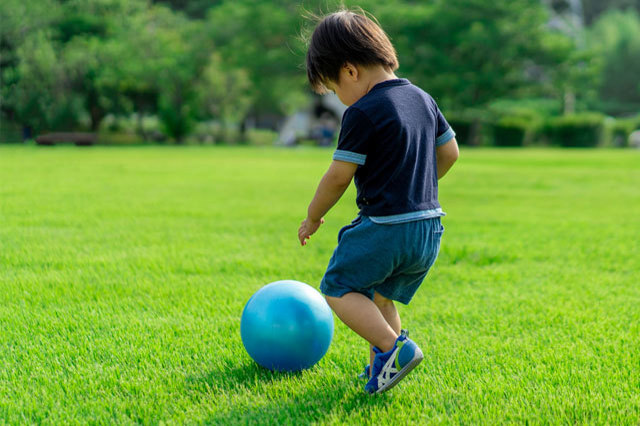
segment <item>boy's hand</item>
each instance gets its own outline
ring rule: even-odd
[[[312,234],[314,234],[320,226],[320,225],[324,223],[324,218],[322,218],[318,221],[314,221],[308,217],[303,221],[302,220],[298,233],[298,237],[302,246],[306,245],[308,240]]]
[[[306,245],[307,241],[311,235],[315,233],[320,226],[324,221],[323,217],[340,198],[348,187],[357,169],[358,164],[336,160],[333,160],[329,168],[319,183],[316,193],[307,210],[307,217],[301,224],[298,233],[299,240],[302,246]],[[310,216],[321,218],[316,221],[311,219]]]

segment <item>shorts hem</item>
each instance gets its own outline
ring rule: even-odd
[[[320,286],[320,291],[322,295],[330,297],[340,298],[344,296],[345,294],[353,292],[362,294],[367,297],[371,300],[373,300],[373,292],[369,293],[370,292],[365,292],[360,290],[343,287],[331,286],[327,286],[323,281]]]
[[[408,305],[412,299],[415,294],[408,298],[402,298],[391,296],[385,295],[383,290],[382,292],[377,289],[374,290],[384,297],[390,300],[404,304],[404,305]]]

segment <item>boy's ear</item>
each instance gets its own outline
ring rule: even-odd
[[[346,77],[347,77],[353,81],[357,81],[359,77],[359,71],[356,65],[353,64],[349,62],[346,62],[343,66],[343,71]]]

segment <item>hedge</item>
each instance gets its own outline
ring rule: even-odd
[[[546,123],[545,130],[545,134],[551,144],[564,147],[595,147],[601,144],[603,139],[604,127],[604,115],[596,113],[582,113],[553,118]]]

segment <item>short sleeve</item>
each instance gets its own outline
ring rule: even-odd
[[[349,108],[344,112],[337,148],[333,155],[333,159],[353,163],[360,165],[364,165],[374,130],[372,124],[365,114],[359,110],[354,108]]]
[[[436,146],[440,146],[443,145],[451,140],[455,137],[455,133],[437,106],[436,109],[436,115],[437,113],[436,122]]]

